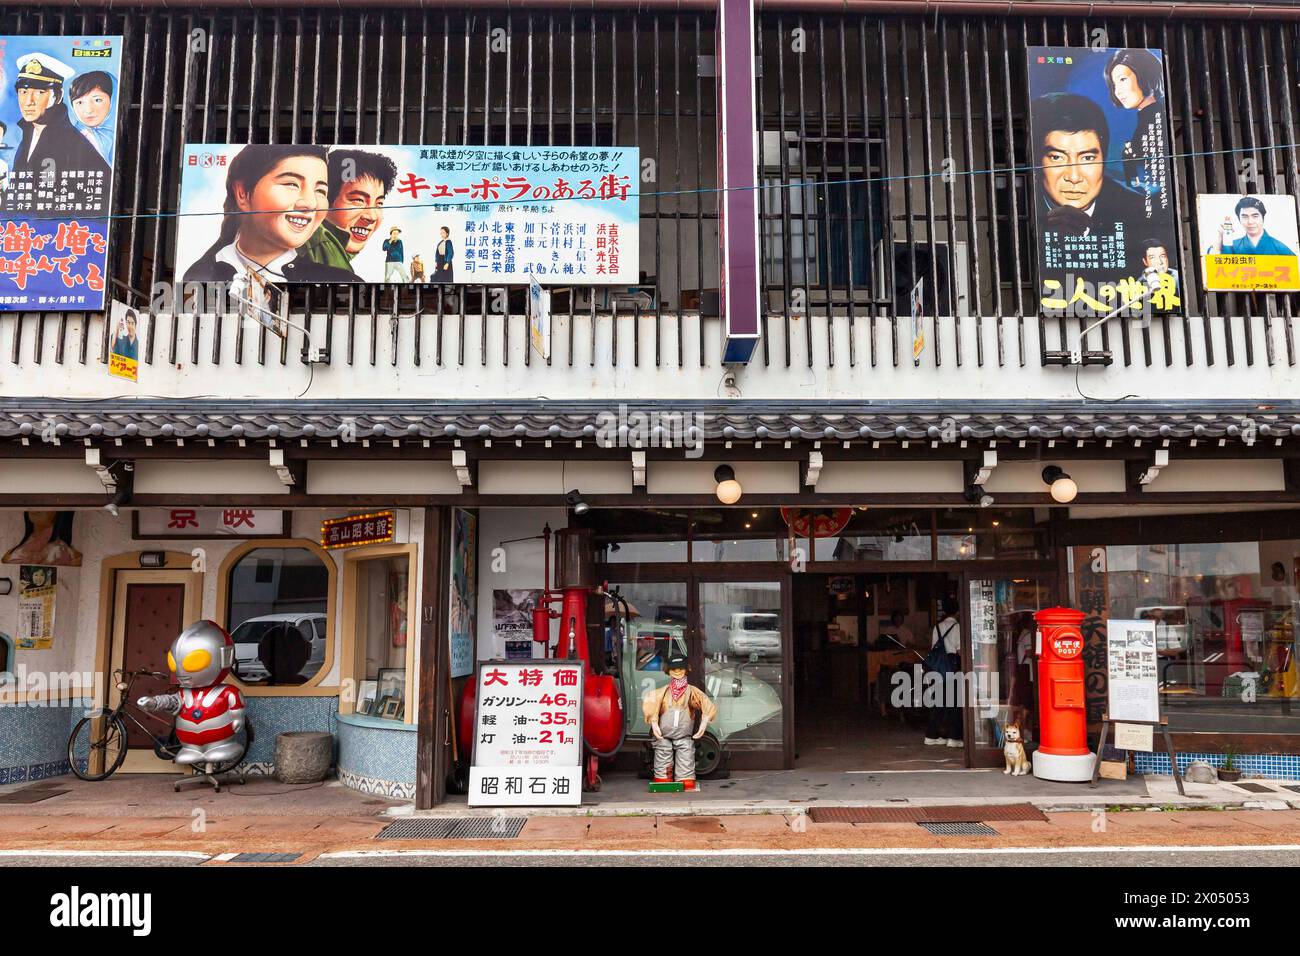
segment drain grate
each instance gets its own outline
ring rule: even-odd
[[[402,820],[390,824],[377,834],[377,839],[450,840],[488,840],[517,838],[527,821],[527,817],[475,817],[471,818],[422,818]]]
[[[1274,793],[1277,791],[1274,788],[1256,783],[1246,782],[1236,782],[1234,786],[1252,793]]]
[[[1046,816],[1037,808],[1029,804],[1010,804],[983,806],[879,807],[813,807],[807,813],[814,823],[929,823],[962,822],[973,820],[998,821],[1046,821]]]
[[[0,795],[0,804],[33,804],[71,791],[67,789],[53,789],[35,786]]]
[[[933,835],[950,836],[998,836],[998,831],[980,822],[963,821],[959,822],[919,822],[918,825]]]
[[[229,861],[233,863],[288,863],[299,859],[303,855],[299,853],[260,852],[241,852],[232,857]]]

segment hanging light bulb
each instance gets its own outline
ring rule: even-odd
[[[743,490],[740,484],[736,479],[734,469],[729,465],[720,465],[715,469],[714,476],[716,484],[715,493],[720,503],[727,505],[732,505],[739,501],[742,496]]]
[[[1063,469],[1056,465],[1050,465],[1042,470],[1042,479],[1049,487],[1052,498],[1058,503],[1065,504],[1072,502],[1078,494],[1078,485]]]

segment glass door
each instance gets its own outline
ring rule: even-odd
[[[1034,650],[1036,626],[1033,612],[1056,604],[1052,579],[1041,575],[1005,575],[994,573],[965,575],[966,635],[964,682],[968,752],[973,766],[1000,764],[1006,726],[1017,724],[1028,751],[1038,735],[1038,696]]]
[[[741,768],[779,769],[785,765],[788,640],[782,580],[731,580],[697,580],[696,585],[700,662],[692,666],[702,677],[702,687],[718,707],[718,715],[709,730],[725,753],[730,766]]]

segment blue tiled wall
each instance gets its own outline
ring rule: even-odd
[[[1300,755],[1236,755],[1234,764],[1244,777],[1254,777],[1291,780],[1300,779]],[[1135,770],[1140,773],[1172,774],[1168,754],[1156,752],[1134,752]],[[1193,753],[1177,753],[1179,770],[1184,772],[1190,763],[1197,760],[1202,760],[1217,768],[1221,768],[1225,759],[1223,754]]]
[[[384,719],[353,715],[338,721],[338,775],[346,785],[355,789],[399,799],[412,799],[414,795],[417,735],[414,726]]]
[[[245,697],[247,714],[254,727],[254,742],[245,759],[251,770],[269,772],[273,762],[276,735],[283,732],[296,731],[322,731],[337,735],[338,697]]]
[[[66,753],[67,743],[72,727],[84,714],[83,706],[0,706],[0,786],[70,773]]]
[[[66,754],[67,741],[73,726],[86,713],[81,706],[40,707],[30,706],[0,706],[0,785],[71,773]],[[338,697],[245,697],[248,714],[255,727],[255,741],[245,761],[253,772],[271,772],[276,734],[287,731],[318,730],[336,734]]]

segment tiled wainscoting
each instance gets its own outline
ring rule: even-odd
[[[358,790],[395,799],[414,800],[417,737],[415,725],[363,715],[338,715],[338,775],[343,784]]]

